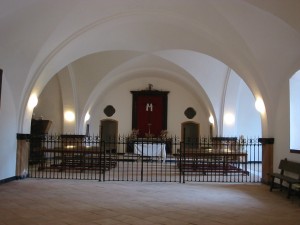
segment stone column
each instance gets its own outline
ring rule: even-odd
[[[28,170],[29,152],[30,146],[29,139],[30,135],[28,134],[19,134],[18,132],[17,137],[17,151],[16,170],[16,178],[18,179],[22,179],[27,177],[28,175]]]
[[[259,138],[259,140],[258,140],[262,145],[262,177],[261,182],[267,184],[271,183],[270,182],[270,178],[269,174],[273,172],[273,152],[274,138]]]

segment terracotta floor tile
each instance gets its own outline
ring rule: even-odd
[[[300,206],[300,196],[292,196],[290,200],[286,198],[286,193],[277,191],[269,192],[269,186],[261,184],[235,184],[213,183],[161,183],[139,182],[100,182],[94,181],[60,180],[25,179],[10,182],[0,185],[1,200],[0,205],[0,225],[102,225],[154,224],[181,225],[196,224],[215,225],[219,224],[224,225],[228,224],[233,225],[237,224],[250,225],[264,225],[268,224],[277,225],[281,224],[290,225],[299,224]]]

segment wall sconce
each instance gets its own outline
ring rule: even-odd
[[[255,103],[255,107],[258,112],[263,113],[265,112],[265,106],[263,100],[261,98],[257,98]]]
[[[212,115],[210,115],[209,119],[209,123],[212,124],[214,124],[214,119]]]
[[[28,103],[28,107],[32,110],[36,107],[38,103],[38,99],[36,95],[37,94],[32,94],[29,99]]]
[[[234,114],[230,113],[228,113],[224,115],[224,120],[225,124],[229,125],[233,125],[235,121],[235,117]]]
[[[69,122],[73,122],[75,120],[75,116],[74,112],[70,111],[66,111],[64,115],[65,120]]]
[[[88,111],[85,116],[84,122],[85,121],[86,122],[90,120],[90,115]]]
[[[213,131],[214,123],[214,119],[212,115],[210,115],[209,120],[210,125],[209,123],[210,127],[209,125],[209,132],[211,137],[213,137]]]

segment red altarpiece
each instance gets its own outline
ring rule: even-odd
[[[132,114],[132,129],[139,130],[138,137],[160,137],[161,131],[163,130],[167,130],[167,115],[168,95],[169,91],[160,91],[154,90],[148,89],[150,90],[131,91],[133,97]]]

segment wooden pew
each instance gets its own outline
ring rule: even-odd
[[[232,151],[229,149],[219,149],[203,148],[198,149],[183,149],[178,154],[174,154],[177,159],[177,165],[181,172],[200,172],[204,174],[211,173],[220,173],[224,174],[233,173],[241,173],[249,176],[249,172],[247,170],[247,156],[248,156],[246,152],[238,151]],[[245,169],[241,169],[239,165],[244,164]]]
[[[281,160],[278,168],[281,170],[280,173],[276,173],[276,172],[269,174],[271,177],[270,191],[272,191],[275,186],[275,179],[279,179],[279,187],[281,191],[283,187],[283,182],[286,182],[288,185],[288,189],[287,198],[290,198],[291,193],[293,184],[300,184],[300,163],[291,161],[289,161],[285,158],[286,159]]]

